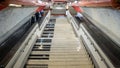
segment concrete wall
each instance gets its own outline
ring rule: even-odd
[[[20,25],[24,24],[26,20],[27,21],[30,17],[29,15],[30,15],[35,11],[36,7],[27,7],[17,8],[13,7],[9,7],[1,11],[0,12],[0,43],[2,40],[3,39],[8,36],[9,36],[9,34],[13,33],[11,32],[20,27]]]
[[[110,8],[91,8],[83,7],[83,9],[85,13],[86,16],[96,25],[109,36],[115,41],[119,44],[120,44],[120,11],[118,10],[117,10]]]

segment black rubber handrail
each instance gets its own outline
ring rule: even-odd
[[[36,24],[37,24],[35,20],[34,21],[35,17],[31,17],[28,21],[19,28],[15,30],[12,34],[1,43],[0,44],[0,68],[4,68],[13,56],[17,50],[20,46],[21,42],[24,42],[22,41],[21,40],[21,39],[24,40],[31,31],[32,29],[35,25]],[[40,26],[44,18],[45,17],[41,17],[41,18],[39,21],[38,19],[39,25]],[[19,42],[19,46],[18,44]]]
[[[24,24],[13,33],[11,34],[13,35],[11,35],[5,40],[0,44],[0,68],[3,67],[5,67],[9,61],[15,53],[20,46],[21,45],[16,45],[20,40],[21,39],[24,37],[26,37],[29,33],[30,31],[28,33],[28,31],[33,24],[32,25],[28,22],[27,22]],[[24,35],[25,35],[26,36],[24,36]]]

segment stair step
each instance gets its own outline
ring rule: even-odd
[[[80,52],[82,53],[78,52],[49,52],[47,53],[54,54],[58,54],[56,53],[61,54],[67,54],[78,55],[76,54],[81,55],[86,55],[88,53],[84,53]],[[44,53],[46,52],[40,51],[32,51],[31,55],[32,54],[35,53],[33,54],[37,53],[36,54]]]
[[[27,65],[27,68],[48,68],[49,65],[49,68],[95,68],[93,66],[88,64],[86,65],[83,64],[79,65],[75,64],[71,65],[64,65],[66,66],[60,65],[51,65],[43,64],[39,65],[35,64],[30,64],[32,65]]]
[[[43,64],[56,65],[64,65],[62,66],[67,65],[76,65],[87,64],[85,65],[89,64],[93,64],[91,62],[85,61],[78,61],[66,60],[30,60],[32,59],[28,60],[27,64]]]

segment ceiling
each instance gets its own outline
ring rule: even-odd
[[[47,2],[72,2],[77,0],[0,0],[0,8],[1,6],[4,7],[4,6],[8,6],[9,4],[18,4],[18,5],[32,5],[32,6],[41,6],[41,5],[46,5],[47,4]],[[38,1],[43,1],[40,3]],[[78,0],[77,1],[78,1]],[[45,3],[46,2],[46,3]]]

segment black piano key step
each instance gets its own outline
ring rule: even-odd
[[[50,48],[44,48],[41,47],[37,48],[33,48],[32,51],[50,51]]]
[[[53,34],[55,32],[51,31],[44,31],[43,34]]]
[[[48,68],[48,64],[26,64],[24,68]]]
[[[49,23],[50,22],[54,22],[55,24],[56,20],[57,19],[50,19]]]
[[[50,51],[50,46],[48,47],[47,45],[47,47],[43,45],[39,45],[41,46],[34,46],[32,50],[35,51]]]
[[[34,49],[31,51],[50,51],[50,49]]]
[[[44,49],[46,48],[50,48],[51,46],[39,45],[41,46],[35,46],[32,48],[40,48],[40,47]]]
[[[35,55],[37,54],[33,55],[34,54],[30,55],[28,59],[39,60],[49,60],[49,54],[39,54]]]
[[[54,31],[54,29],[52,29],[46,28],[48,29],[44,29],[44,31]]]
[[[47,38],[40,38],[42,39],[37,39],[36,43],[51,43],[52,41],[52,39],[47,39],[49,38],[45,39]]]
[[[44,47],[51,47],[51,45],[42,45]],[[41,45],[34,45],[34,47],[36,47],[39,46],[37,47],[41,46]]]
[[[53,36],[53,34],[42,34],[41,37],[44,38],[52,38]]]
[[[53,38],[53,36],[40,36],[43,38]]]
[[[55,26],[55,24],[48,24],[44,27],[47,28],[54,28]]]

